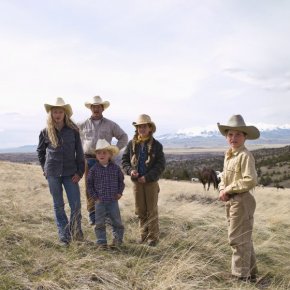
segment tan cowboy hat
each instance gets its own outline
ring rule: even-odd
[[[107,140],[103,139],[99,139],[97,142],[95,151],[102,150],[107,150],[111,152],[113,156],[117,155],[119,152],[119,148],[117,146],[113,145],[110,144]]]
[[[229,120],[227,124],[228,125],[220,125],[220,123],[217,123],[219,130],[222,135],[226,136],[228,130],[236,130],[241,131],[247,134],[247,139],[253,140],[259,138],[260,134],[259,130],[254,126],[247,126],[242,116],[240,115],[233,115]]]
[[[65,104],[65,103],[63,99],[64,98],[58,97],[56,100],[55,104],[44,104],[44,106],[46,110],[47,113],[50,112],[53,107],[60,107],[64,108],[65,111],[69,118],[70,117],[74,114],[73,113],[72,109],[70,105],[71,104]]]
[[[152,121],[151,120],[150,116],[145,114],[140,114],[137,120],[137,121],[132,123],[132,126],[133,124],[136,128],[138,125],[145,124],[151,124],[152,128],[152,132],[153,134],[156,130],[156,126],[154,122]]]
[[[103,101],[101,97],[99,96],[94,96],[91,101],[87,102],[85,102],[85,106],[90,109],[91,109],[92,104],[93,105],[102,105],[104,109],[104,110],[108,108],[110,105],[111,104],[107,101]]]

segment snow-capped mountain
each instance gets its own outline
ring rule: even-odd
[[[202,148],[211,147],[225,147],[226,145],[225,138],[221,135],[216,126],[208,126],[206,127],[195,127],[184,129],[176,131],[178,132],[154,136],[163,144],[164,148],[181,148],[204,147]],[[290,144],[290,124],[283,125],[281,126],[265,124],[256,124],[255,126],[260,130],[261,134],[260,138],[257,140],[248,140],[246,144],[275,145],[285,145],[285,146]],[[0,149],[0,153],[23,153],[36,152],[37,145],[28,145],[20,147]]]
[[[203,127],[205,128],[197,127],[190,128],[179,130],[175,133],[167,134],[160,135],[156,137],[165,147],[214,147],[225,146],[225,138],[220,133],[216,127]],[[290,144],[290,123],[282,126],[271,125],[265,124],[257,124],[256,127],[260,129],[261,135],[258,140],[248,140],[247,143],[254,144],[277,144],[286,145]]]

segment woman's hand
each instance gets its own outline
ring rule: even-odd
[[[72,182],[74,183],[78,183],[81,178],[80,177],[78,174],[74,174],[72,178]]]

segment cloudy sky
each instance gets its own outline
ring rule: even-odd
[[[104,115],[120,124],[129,135],[133,134],[132,122],[142,113],[149,114],[157,126],[157,135],[195,128],[214,127],[217,122],[226,123],[232,114],[242,114],[248,124],[289,125],[290,89],[290,1],[286,0],[108,0],[52,0],[48,1],[30,0],[0,0],[0,148],[12,147],[30,144],[37,144],[39,131],[45,126],[46,116],[43,103],[53,103],[58,95],[70,103],[74,112],[73,119],[78,122],[88,117],[90,112],[83,104],[96,94],[112,103]]]

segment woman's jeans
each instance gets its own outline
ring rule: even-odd
[[[117,199],[116,201],[107,202],[103,202],[97,201],[95,204],[95,232],[97,239],[97,244],[107,244],[106,225],[106,217],[110,217],[112,229],[114,241],[112,241],[116,243],[121,244],[123,240],[124,231],[124,227],[121,220],[120,212],[119,207]]]
[[[53,198],[53,204],[54,208],[55,220],[58,230],[59,238],[61,241],[68,242],[72,239],[80,240],[83,239],[83,235],[81,227],[81,207],[80,194],[79,183],[72,183],[72,176],[62,176],[58,177],[50,176],[47,178],[49,186],[50,192]],[[69,222],[65,210],[65,206],[63,196],[63,188],[65,189],[71,212]]]

